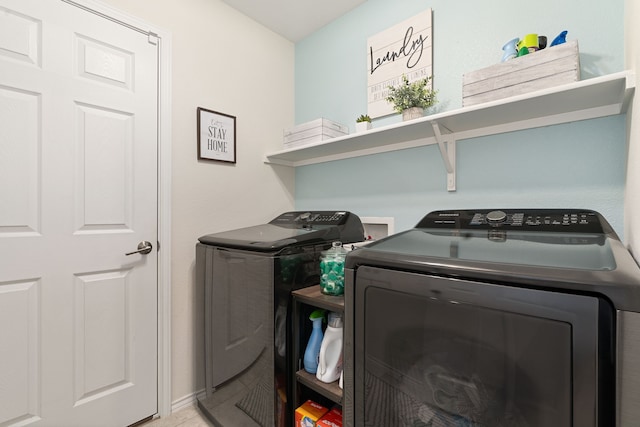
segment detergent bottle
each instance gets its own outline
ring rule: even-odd
[[[325,331],[320,350],[319,359],[316,376],[317,379],[323,382],[330,383],[339,379],[342,371],[343,359],[343,321],[341,313],[330,312],[328,318],[328,325]]]
[[[322,322],[324,319],[324,310],[319,309],[312,312],[309,318],[312,322],[312,330],[303,358],[304,369],[309,373],[314,374],[317,372],[319,355],[321,346],[323,339]]]

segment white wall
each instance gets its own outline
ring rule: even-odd
[[[640,28],[637,24],[640,19],[640,4],[635,0],[625,0],[625,68],[635,70],[636,75],[635,80],[636,92],[630,109],[627,114],[629,147],[627,167],[627,175],[625,199],[625,242],[636,259],[640,262],[640,94],[637,93],[640,86]]]
[[[219,0],[102,0],[115,8],[171,33],[172,45],[172,267],[172,401],[177,401],[203,388],[205,380],[201,377],[203,360],[202,353],[203,318],[201,290],[196,288],[194,277],[195,244],[199,235],[267,222],[278,214],[293,208],[293,171],[288,168],[278,168],[263,164],[263,153],[281,149],[283,128],[292,126],[294,116],[294,48],[293,44],[232,9]],[[196,110],[198,106],[237,116],[237,164],[197,161]]]

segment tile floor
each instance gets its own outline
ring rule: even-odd
[[[143,424],[139,427],[212,427],[214,426],[196,406],[188,406],[190,407],[183,408],[171,414],[170,416],[153,420]]]

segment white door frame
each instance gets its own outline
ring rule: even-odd
[[[171,247],[171,56],[171,33],[156,27],[95,0],[60,0],[116,22],[154,38],[158,45],[159,74],[158,79],[158,224],[158,297],[157,305],[158,320],[158,346],[157,350],[158,364],[158,416],[163,417],[171,414]]]

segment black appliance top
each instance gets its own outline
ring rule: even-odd
[[[500,210],[463,210],[437,211],[427,214],[413,229],[388,237],[348,254],[345,268],[357,269],[359,265],[384,266],[397,269],[490,281],[515,283],[527,286],[562,289],[572,292],[600,294],[611,300],[617,308],[640,311],[640,269],[607,221],[597,212],[579,209],[504,209]]]
[[[364,241],[364,230],[359,217],[351,212],[343,211],[295,211],[283,213],[266,224],[259,225],[206,235],[198,238],[202,244],[264,252],[276,252],[287,247],[337,241],[348,243]]]

